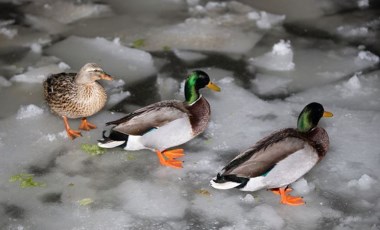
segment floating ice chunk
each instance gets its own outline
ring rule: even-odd
[[[260,14],[258,12],[254,11],[250,12],[247,14],[248,19],[252,20],[256,20],[260,19]]]
[[[198,5],[200,0],[186,0],[186,2],[188,5],[189,6],[194,6]]]
[[[17,113],[16,118],[16,119],[20,120],[22,119],[35,117],[40,115],[43,114],[43,109],[33,104],[32,104],[25,106],[21,106]]]
[[[120,91],[119,93],[115,93],[110,95],[108,100],[107,103],[106,108],[109,108],[117,104],[122,101],[126,98],[130,96],[132,94],[128,91]]]
[[[25,17],[26,23],[31,26],[31,27],[41,31],[45,31],[49,33],[50,34],[57,34],[62,32],[67,28],[66,25],[63,24],[54,20],[52,20],[48,18],[43,17],[39,17],[35,15],[26,14]]]
[[[41,44],[36,43],[32,43],[34,44],[31,44],[31,48],[32,52],[40,54],[42,52],[42,48]]]
[[[348,97],[350,97],[362,95],[368,95],[372,93],[374,89],[369,88],[369,89],[364,90],[362,86],[361,80],[359,78],[357,74],[354,75],[354,76],[350,78],[347,82],[345,82],[340,85],[335,86],[336,89],[339,90],[340,93],[343,98]]]
[[[260,39],[263,35],[252,32],[246,32],[237,26],[233,27],[227,27],[219,26],[214,20],[206,20],[190,19],[183,23],[172,26],[162,28],[152,31],[146,40],[146,44],[145,48],[148,50],[161,50],[165,47],[187,50],[210,51],[233,53],[244,53],[250,50]]]
[[[254,58],[250,59],[250,60],[255,66],[260,67],[271,70],[280,71],[289,71],[294,69],[295,65],[293,61],[293,52],[289,41],[280,40],[280,42],[275,44],[272,49],[272,51],[264,54],[264,55]]]
[[[58,57],[70,65],[73,69],[80,69],[85,63],[92,62],[96,62],[108,73],[112,75],[116,78],[123,78],[128,83],[135,82],[141,80],[145,77],[153,76],[156,72],[154,65],[152,56],[147,52],[137,49],[130,48],[116,44],[103,38],[85,38],[72,36],[54,45],[47,50],[48,53]]]
[[[183,218],[188,204],[181,194],[181,190],[173,186],[167,186],[164,184],[159,184],[152,182],[144,181],[144,182],[132,180],[128,180],[119,185],[118,189],[119,198],[123,199],[123,204],[126,210],[136,215],[147,218]],[[138,192],[131,192],[129,191],[140,191]]]
[[[361,84],[357,76],[358,75],[355,75],[351,78],[350,78],[346,84],[346,87],[350,90],[357,90],[361,88]]]
[[[227,4],[226,2],[217,2],[211,1],[206,3],[205,8],[208,11],[222,11],[226,8]]]
[[[159,91],[160,97],[161,95],[161,100],[167,100],[174,99],[173,96],[174,95],[179,95],[179,89],[180,85],[178,81],[164,74],[158,74],[157,80],[157,84]]]
[[[367,27],[364,27],[354,28],[350,26],[340,26],[337,28],[337,32],[341,35],[345,37],[364,37],[368,35],[368,31],[369,32]]]
[[[195,52],[179,50],[178,49],[174,49],[174,54],[180,59],[185,62],[190,63],[202,60],[206,58],[207,58],[207,56],[203,54]]]
[[[64,1],[35,1],[28,5],[25,10],[28,13],[35,15],[40,15],[43,17],[51,19],[64,24],[68,24],[73,22],[84,18],[95,17],[99,16],[108,15],[112,12],[111,8],[107,5],[103,4],[96,4],[88,3],[84,4],[80,2]]]
[[[0,76],[0,86],[4,87],[8,87],[12,85],[12,83],[8,80],[2,76]]]
[[[247,194],[242,198],[241,199],[244,203],[251,204],[255,203],[255,200],[254,196],[250,194]]]
[[[47,66],[46,66],[28,70],[28,71],[22,74],[17,75],[13,76],[10,80],[16,82],[37,83],[42,83],[50,74],[54,74],[63,72],[67,66],[61,64],[61,65],[52,64]]]
[[[369,0],[358,0],[358,2],[357,3],[359,8],[364,9],[369,7]]]
[[[373,185],[377,183],[377,180],[374,179],[366,174],[364,174],[357,180],[350,180],[348,183],[348,187],[355,187],[359,189],[360,190],[369,190],[371,189]]]
[[[260,17],[256,22],[256,24],[259,28],[264,29],[271,29],[273,26],[278,24],[285,20],[286,16],[284,15],[277,15],[261,11],[260,13]]]
[[[314,184],[311,184],[306,181],[306,179],[302,178],[300,178],[300,179],[293,183],[292,183],[291,187],[299,194],[303,195],[307,194],[315,188]]]
[[[18,33],[18,30],[16,29],[11,29],[3,27],[2,29],[0,26],[0,34],[4,35],[6,38],[11,39],[15,37]]]
[[[370,62],[377,63],[379,62],[379,58],[378,56],[374,54],[369,51],[359,51],[357,58],[357,60],[367,61]]]
[[[71,69],[70,68],[70,66],[63,62],[59,62],[61,63],[58,63],[58,67],[63,70]]]

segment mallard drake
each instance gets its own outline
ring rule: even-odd
[[[281,203],[291,205],[301,205],[305,203],[301,197],[294,197],[287,194],[292,190],[287,186],[300,178],[314,167],[325,155],[329,146],[329,138],[327,132],[322,128],[316,127],[319,121],[322,117],[332,117],[333,113],[325,111],[321,104],[314,102],[309,104],[303,109],[298,118],[297,129],[291,128],[287,128],[273,133],[257,142],[254,146],[241,153],[230,162],[223,169],[216,177],[211,180],[211,186],[217,189],[226,189],[237,188],[243,191],[255,191],[266,188],[271,190],[277,194],[281,195]]]
[[[106,123],[106,125],[115,125],[111,130],[108,138],[103,131],[103,139],[98,141],[98,145],[103,148],[111,148],[121,146],[126,150],[134,150],[149,149],[155,151],[161,164],[167,166],[175,168],[182,168],[182,161],[176,159],[185,155],[183,149],[178,149],[168,150],[169,148],[183,144],[197,136],[205,130],[210,118],[210,107],[208,102],[199,92],[200,89],[207,87],[215,91],[220,91],[220,88],[215,84],[211,82],[209,76],[203,71],[197,70],[192,72],[187,78],[185,84],[185,101],[171,100],[163,101],[152,104],[137,110],[120,119]]]
[[[82,67],[78,73],[59,73],[50,75],[43,83],[45,99],[51,110],[63,118],[66,131],[69,138],[74,139],[82,135],[79,131],[71,129],[67,119],[82,118],[79,129],[88,130],[96,128],[96,126],[87,121],[87,117],[96,113],[102,109],[106,103],[107,97],[106,93],[103,87],[95,81],[102,79],[107,80],[112,80],[112,77],[104,72],[96,63],[88,63]]]

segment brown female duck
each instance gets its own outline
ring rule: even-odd
[[[112,80],[112,77],[104,72],[96,63],[88,63],[82,67],[78,73],[60,73],[51,75],[43,82],[45,99],[52,111],[63,118],[66,131],[68,136],[73,139],[82,135],[78,130],[72,130],[69,126],[67,118],[73,119],[78,118],[82,118],[81,124],[78,129],[87,130],[96,128],[96,126],[88,122],[86,118],[96,113],[102,109],[106,103],[107,97],[106,93],[103,87],[95,81],[102,79],[105,80]]]

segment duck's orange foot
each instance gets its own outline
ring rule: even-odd
[[[88,122],[86,118],[82,118],[81,123],[79,127],[79,129],[88,131],[92,129],[95,129],[96,127],[96,125],[92,124],[89,122]]]
[[[157,156],[161,164],[162,165],[179,169],[182,168],[183,168],[183,162],[178,160],[176,160],[173,158],[171,158],[165,159],[166,155],[165,152],[163,156],[163,153],[161,151],[157,150],[156,149]],[[166,153],[170,151],[165,151]],[[165,158],[164,156],[165,154]]]
[[[66,130],[68,137],[72,140],[73,140],[78,137],[83,136],[80,134],[82,133],[76,130],[73,130],[69,128],[69,129]]]
[[[169,159],[174,159],[182,157],[186,154],[184,154],[184,149],[175,149],[171,150],[166,150],[162,152],[165,157]]]
[[[276,189],[272,189],[272,192],[276,194],[281,196],[281,201],[279,201],[283,204],[295,206],[297,206],[305,204],[304,199],[303,201],[302,197],[297,197],[289,195],[288,193],[289,193],[293,190],[290,188],[280,188]]]

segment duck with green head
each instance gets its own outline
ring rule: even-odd
[[[321,104],[314,102],[309,104],[303,109],[298,118],[297,129],[291,128],[287,128],[273,133],[257,142],[254,146],[241,153],[225,166],[222,171],[216,177],[211,180],[211,186],[217,189],[226,189],[237,188],[243,191],[255,191],[266,188],[271,190],[277,194],[281,195],[281,203],[289,205],[301,205],[305,203],[301,197],[295,197],[288,194],[292,190],[287,186],[300,178],[313,168],[326,154],[329,146],[329,138],[327,133],[322,127],[317,127],[319,120],[323,117],[332,117],[332,113],[325,111]]]
[[[208,124],[210,117],[210,106],[206,99],[200,94],[199,90],[205,87],[207,87],[215,91],[220,91],[219,87],[210,81],[209,77],[204,71],[196,70],[191,73],[186,80],[185,85],[185,101],[171,100],[158,102],[139,109],[131,113],[120,119],[106,123],[106,125],[115,125],[111,130],[108,137],[103,134],[103,139],[99,140],[98,145],[103,148],[112,148],[120,146],[127,150],[134,150],[149,149],[155,151],[161,164],[167,166],[177,168],[182,168],[182,161],[176,159],[185,155],[183,149],[178,149],[168,150],[169,148],[180,145],[189,141],[204,131]]]

